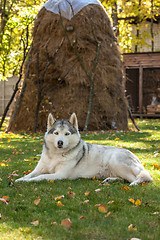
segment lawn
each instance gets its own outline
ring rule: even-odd
[[[129,187],[129,183],[122,180],[118,180],[103,186],[101,181],[96,179],[85,179],[56,181],[33,183],[16,183],[13,181],[34,169],[40,157],[43,141],[43,135],[33,134],[17,134],[0,132],[0,236],[0,240],[42,239],[47,240],[79,239],[90,240],[95,239],[99,240],[103,239],[112,240],[127,240],[135,237],[144,240],[151,239],[156,240],[160,240],[160,119],[156,120],[136,120],[141,132],[135,132],[130,122],[130,131],[124,132],[118,132],[114,131],[110,132],[90,132],[81,134],[83,139],[88,142],[127,148],[136,154],[155,180],[152,183]],[[69,217],[70,221],[65,220],[62,226],[61,221]]]

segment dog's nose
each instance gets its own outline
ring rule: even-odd
[[[63,141],[61,140],[59,140],[58,143],[57,143],[59,148],[62,148],[63,144]]]

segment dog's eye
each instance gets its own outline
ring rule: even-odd
[[[68,132],[66,132],[65,135],[66,136],[70,135],[70,133]]]
[[[54,132],[55,136],[56,135],[60,134],[58,132]]]

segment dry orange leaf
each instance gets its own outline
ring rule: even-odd
[[[110,186],[110,184],[106,183],[102,184],[105,186]]]
[[[122,186],[122,190],[127,190],[125,191],[131,190],[131,188],[127,186]]]
[[[80,216],[80,219],[83,219],[84,217],[85,216]]]
[[[142,182],[142,186],[144,186],[148,184],[148,182]]]
[[[88,196],[90,193],[90,191],[86,191],[85,194],[85,196]]]
[[[103,204],[100,204],[98,207],[99,212],[104,213],[108,212],[107,211],[107,207]]]
[[[71,228],[72,224],[71,220],[68,218],[61,220],[61,225],[67,230],[69,230]]]
[[[58,207],[63,207],[64,206],[62,202],[60,201],[58,201],[57,204]]]
[[[35,199],[34,202],[35,205],[38,205],[40,203],[41,199]]]
[[[159,169],[160,168],[158,164],[153,164],[152,170],[153,169]]]
[[[30,223],[34,226],[38,226],[39,224],[39,220],[35,220],[37,221],[33,221]]]
[[[9,196],[3,196],[2,198],[9,201]]]
[[[58,196],[54,198],[56,201],[60,200],[60,199],[64,198],[64,195],[60,195],[62,196]]]
[[[111,213],[112,212],[108,212],[105,216],[106,217],[108,217]]]

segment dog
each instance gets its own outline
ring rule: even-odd
[[[113,147],[114,146],[108,146],[92,144],[84,142],[81,138],[78,129],[78,121],[75,113],[72,114],[69,120],[55,120],[51,113],[50,113],[48,117],[47,130],[44,137],[43,152],[42,150],[41,158],[35,169],[29,174],[23,177],[16,180],[16,182],[22,181],[26,181],[57,180],[68,179],[87,178],[91,178],[94,176],[99,179],[106,179],[102,182],[104,183],[118,178],[127,180],[132,185],[136,185],[143,182],[148,182],[153,180],[148,171],[145,170],[143,166],[139,160],[133,153],[126,149]]]

